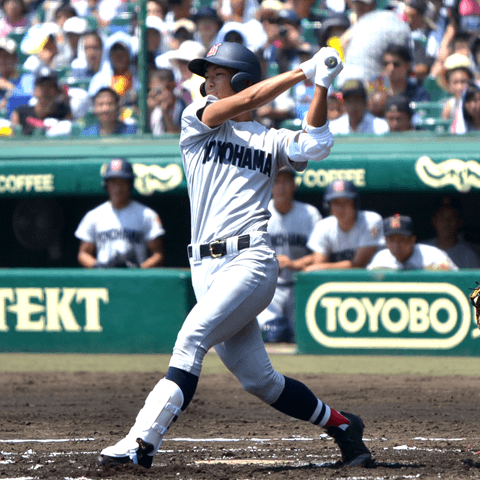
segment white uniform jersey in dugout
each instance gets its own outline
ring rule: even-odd
[[[269,217],[268,204],[271,197],[272,186],[279,168],[290,164],[287,155],[288,140],[294,137],[297,132],[284,129],[268,129],[256,121],[246,122],[227,121],[215,128],[210,128],[199,120],[197,112],[209,103],[217,101],[216,97],[209,96],[189,105],[183,113],[180,143],[191,205],[191,220],[192,226],[191,243],[206,243],[214,240],[257,231],[266,232]],[[307,162],[299,162],[291,165],[301,172],[306,166]]]
[[[383,231],[383,222],[382,218],[378,213],[370,211],[358,211],[356,221],[353,227],[347,232],[343,231],[340,227],[337,219],[333,215],[321,220],[317,223],[307,244],[308,248],[314,252],[320,253],[329,256],[329,262],[335,262],[346,260],[352,260],[358,248],[375,246],[380,248],[385,246],[385,242]]]
[[[269,210],[272,215],[268,223],[268,231],[272,240],[272,244],[277,255],[285,255],[294,260],[302,257],[308,254],[307,242],[316,224],[322,217],[318,209],[312,205],[295,200],[290,211],[285,214],[279,213],[274,206],[274,202],[272,199],[269,204]],[[293,272],[285,268],[279,271],[278,285],[288,285],[293,283]]]
[[[368,270],[379,269],[408,270],[418,269],[435,270],[458,270],[458,268],[445,252],[433,246],[422,244],[415,244],[411,257],[406,261],[401,263],[393,256],[388,248],[386,248],[376,253],[367,267]]]
[[[121,209],[114,209],[110,201],[105,202],[86,214],[77,228],[75,236],[82,241],[95,244],[97,253],[96,257],[98,262],[107,263],[118,254],[126,254],[133,251],[139,264],[145,261],[148,255],[146,243],[166,233],[158,215],[151,209],[132,199],[127,206]]]

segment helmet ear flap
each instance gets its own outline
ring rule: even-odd
[[[244,72],[239,72],[232,76],[230,83],[233,90],[237,93],[249,87],[254,83],[254,79],[250,73]]]
[[[200,86],[200,92],[203,97],[207,96],[206,95],[205,84],[207,82],[203,82]]]

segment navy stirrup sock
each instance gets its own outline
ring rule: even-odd
[[[318,404],[318,399],[308,387],[302,383],[294,379],[285,376],[285,387],[277,401],[271,404],[272,407],[287,415],[301,420],[308,421],[310,420],[316,409]]]
[[[180,388],[184,396],[184,401],[181,410],[183,411],[187,408],[193,397],[197,387],[199,377],[193,374],[177,368],[173,367],[169,367],[168,371],[165,378],[177,384]]]

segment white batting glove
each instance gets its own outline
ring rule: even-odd
[[[336,76],[340,73],[343,68],[343,63],[338,52],[333,47],[323,47],[314,57],[317,61],[315,76],[315,83],[320,86],[324,87],[328,89]]]

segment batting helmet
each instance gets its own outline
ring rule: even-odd
[[[328,211],[330,206],[330,202],[334,199],[341,198],[349,198],[355,200],[355,205],[358,211],[358,191],[352,181],[346,180],[336,180],[328,185],[324,193],[323,202],[323,206],[326,211]]]
[[[134,174],[132,166],[129,162],[121,158],[117,158],[110,161],[102,171],[101,175],[103,180],[103,185],[106,189],[106,183],[108,179],[115,178],[121,178],[126,179],[130,181],[133,188]]]
[[[239,92],[251,85],[257,83],[261,80],[261,67],[257,56],[246,47],[237,43],[229,42],[223,42],[212,46],[205,57],[192,60],[188,66],[190,71],[200,76],[204,77],[208,64],[213,64],[238,70],[238,72],[232,78],[230,83],[234,92]],[[203,96],[206,96],[205,87],[205,82],[200,86],[200,91]]]

